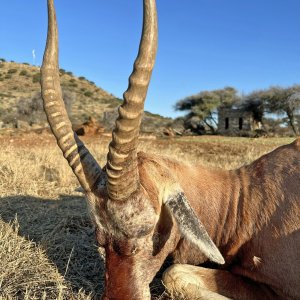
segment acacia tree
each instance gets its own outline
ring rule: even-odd
[[[284,119],[291,128],[296,136],[298,132],[297,127],[297,117],[296,117],[300,110],[300,85],[295,85],[291,87],[284,88],[277,86],[271,87],[267,89],[255,91],[246,96],[243,100],[243,106],[246,111],[251,111],[255,120],[263,123],[263,116],[265,112],[272,113],[276,114],[280,116],[285,115],[286,117]]]
[[[263,124],[263,119],[265,111],[265,103],[263,100],[261,94],[262,96],[263,91],[259,90],[255,91],[254,91],[247,95],[243,97],[242,101],[241,102],[241,107],[246,111],[251,112],[254,120],[259,123]]]
[[[287,118],[287,122],[296,136],[298,134],[297,123],[296,117],[300,110],[300,85],[295,85],[287,88],[277,87],[271,87],[267,90],[261,91],[260,96],[262,101],[268,112],[275,113],[279,115],[285,114]]]
[[[296,121],[296,116],[300,109],[300,85],[294,85],[294,86],[287,88],[276,87],[272,87],[269,89],[264,97],[267,102],[267,106],[270,112],[274,112],[280,114],[285,113],[287,117],[288,123],[296,136],[298,132]]]
[[[175,105],[175,110],[180,111],[187,111],[189,112],[186,117],[186,121],[188,121],[195,117],[199,119],[199,124],[201,128],[205,125],[210,128],[211,132],[214,133],[216,132],[217,124],[216,116],[218,107],[223,106],[230,107],[239,100],[236,89],[232,87],[226,87],[223,89],[208,91],[203,91],[199,93],[185,98],[179,101]]]

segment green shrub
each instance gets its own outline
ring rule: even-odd
[[[13,74],[17,72],[17,69],[13,68],[14,69],[9,69],[7,73],[9,74]]]
[[[12,77],[12,75],[10,74],[8,74],[3,78],[7,79],[11,79]]]
[[[66,73],[65,69],[61,69],[63,68],[59,69],[59,72],[63,74]]]
[[[79,80],[85,80],[87,79],[83,76],[78,77]]]
[[[29,63],[25,62],[24,61],[23,65],[29,65]]]
[[[21,76],[27,76],[28,74],[29,73],[25,70],[21,70],[19,74]]]
[[[10,97],[12,95],[8,94],[0,93],[0,97]]]
[[[80,90],[83,92],[87,91],[86,90],[86,88],[81,88]]]
[[[2,62],[6,62],[7,61],[3,58],[0,58],[1,63]]]
[[[71,87],[78,87],[78,84],[76,83],[72,83],[68,85]]]
[[[69,82],[74,83],[76,80],[72,78],[72,79],[69,80]]]
[[[86,91],[84,94],[84,96],[89,97],[90,97],[94,94],[90,91]]]
[[[73,76],[73,73],[69,71],[65,73],[69,75],[72,76]]]
[[[35,83],[40,82],[40,73],[35,73],[37,74],[34,74],[32,78],[32,82]]]

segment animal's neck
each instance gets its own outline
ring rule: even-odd
[[[199,168],[193,168],[189,170],[191,176],[187,176],[180,180],[184,190],[191,204],[199,218],[206,228],[210,236],[217,246],[227,252],[229,243],[231,245],[237,232],[239,227],[240,201],[242,201],[241,196],[242,184],[238,171],[210,170],[211,169]]]

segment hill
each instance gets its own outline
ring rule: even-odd
[[[40,94],[40,71],[38,67],[23,63],[7,62],[2,59],[0,62],[0,127],[9,128],[26,126],[35,128],[47,126],[46,118],[43,111],[42,102]],[[67,109],[71,120],[74,125],[81,124],[92,117],[101,123],[107,130],[111,130],[115,121],[117,107],[121,104],[121,100],[101,88],[96,86],[95,83],[82,76],[78,77],[67,71],[60,69],[61,84]],[[142,131],[147,132],[161,132],[163,127],[169,126],[172,121],[172,119],[145,112],[142,124]]]

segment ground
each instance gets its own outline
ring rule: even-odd
[[[97,246],[92,225],[89,218],[85,201],[75,177],[70,170],[48,129],[27,132],[9,129],[0,131],[0,279],[0,299],[93,299],[101,295],[103,288],[103,268],[104,254]],[[280,145],[291,142],[293,138],[266,138],[254,139],[211,136],[171,138],[158,139],[153,136],[144,136],[140,142],[140,150],[164,155],[193,163],[200,163],[207,166],[233,169],[250,162]],[[83,139],[102,166],[105,162],[107,147],[110,139],[109,135],[89,137]],[[152,292],[154,299],[159,299],[162,288],[159,274],[152,284]]]

